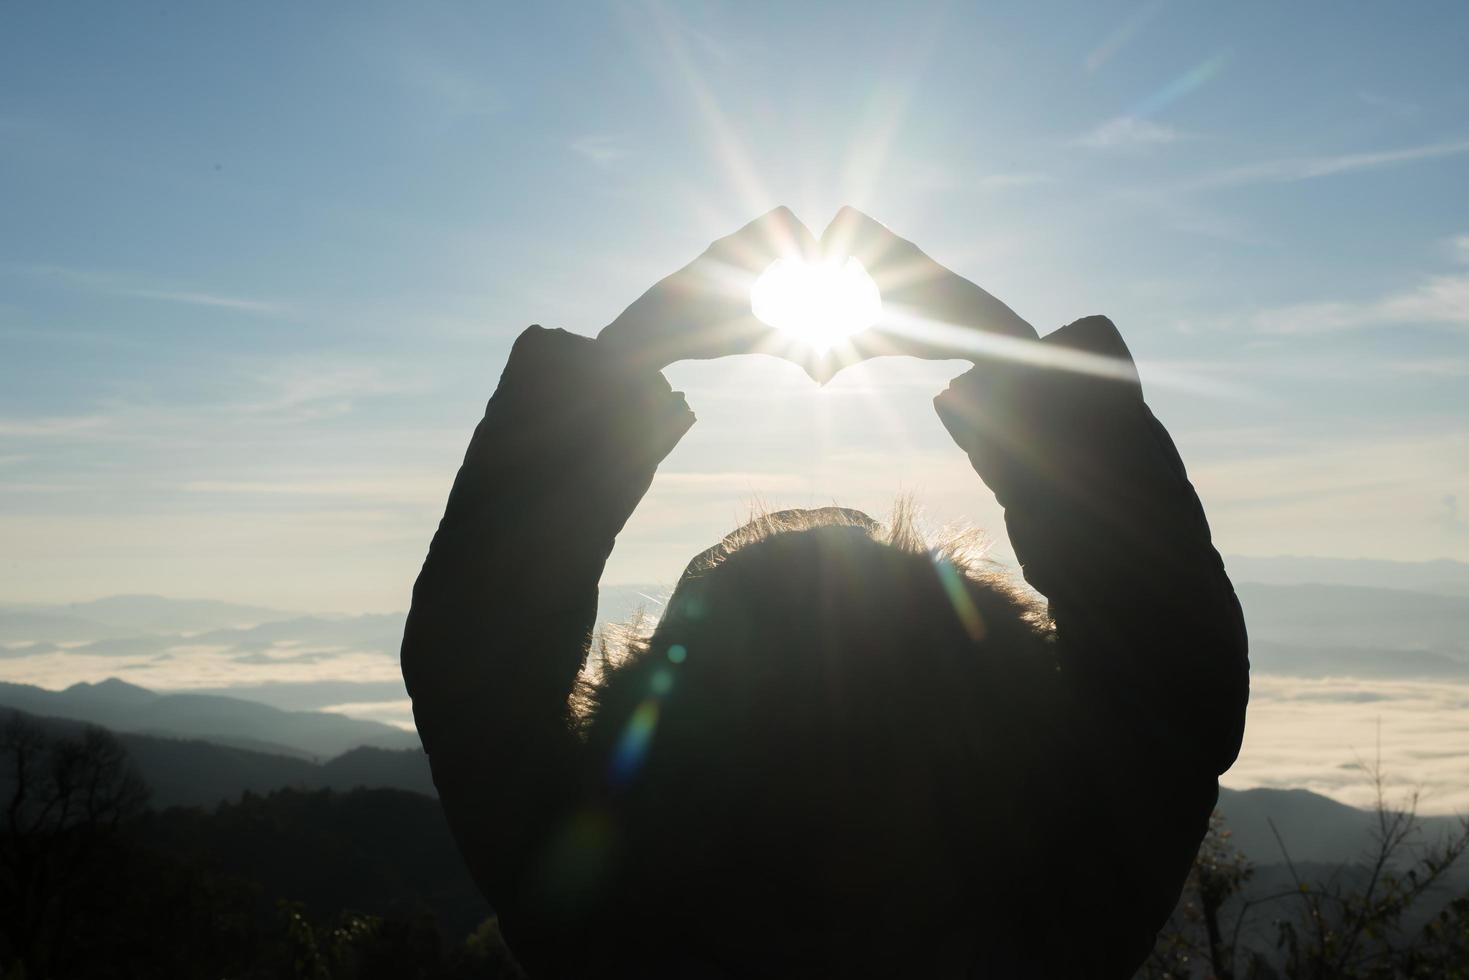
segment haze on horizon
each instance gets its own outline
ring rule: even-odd
[[[320,6],[249,8],[9,5],[0,16],[0,606],[81,601],[118,594],[206,597],[304,612],[401,613],[467,439],[518,332],[533,322],[592,335],[652,283],[755,214],[785,203],[818,232],[841,204],[856,204],[999,296],[1044,332],[1092,312],[1113,317],[1139,360],[1150,403],[1174,435],[1225,555],[1469,562],[1469,82],[1462,71],[1469,7],[1443,1],[1414,7],[1143,2],[1111,5],[661,3],[355,6],[349,19]],[[860,365],[820,390],[790,363],[738,358],[669,369],[701,420],[667,461],[620,541],[603,582],[671,584],[688,560],[760,506],[854,505],[882,518],[899,494],[913,494],[930,525],[974,524],[1003,533],[999,509],[937,422],[929,401],[963,366],[894,360]],[[1405,780],[1424,776],[1462,802],[1446,773],[1469,753],[1468,682],[1267,674],[1261,680],[1238,780],[1315,787],[1355,801],[1360,773],[1311,769],[1322,752],[1363,745],[1375,710]],[[350,646],[311,662],[297,638],[245,662],[159,647],[175,686],[223,685],[373,677],[388,689],[345,710],[404,723],[392,652]],[[112,673],[120,661],[6,647],[0,679],[55,686]],[[149,684],[143,659],[121,676]]]

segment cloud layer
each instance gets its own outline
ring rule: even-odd
[[[1260,668],[1254,675],[1244,749],[1223,782],[1231,787],[1303,787],[1354,805],[1371,805],[1375,792],[1370,767],[1378,764],[1393,798],[1420,789],[1425,813],[1469,812],[1469,652],[1462,640],[1469,602],[1463,587],[1469,573],[1464,565],[1407,565],[1409,575],[1436,575],[1446,586],[1439,594],[1392,589],[1392,567],[1342,562],[1338,570],[1364,574],[1372,585],[1238,584]],[[347,617],[295,616],[258,608],[142,597],[121,597],[73,606],[0,609],[0,672],[7,681],[53,688],[114,677],[155,690],[230,693],[290,710],[321,710],[412,728],[411,707],[402,686],[397,654],[403,623],[402,614]],[[667,590],[654,586],[602,588],[598,621],[626,624],[642,609],[656,616]],[[1239,567],[1298,575],[1300,562],[1256,562]],[[1326,676],[1334,669],[1358,669],[1363,676]],[[1430,671],[1415,651],[1436,651]],[[1311,641],[1319,651],[1289,645]]]
[[[1234,788],[1269,787],[1309,789],[1348,804],[1371,807],[1376,797],[1370,767],[1379,766],[1391,801],[1421,791],[1420,809],[1426,813],[1469,813],[1469,781],[1465,777],[1469,748],[1469,683],[1289,677],[1254,675],[1244,748],[1222,783]]]

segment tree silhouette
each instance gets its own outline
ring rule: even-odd
[[[1334,868],[1324,879],[1313,878],[1290,858],[1288,844],[1275,833],[1289,877],[1288,888],[1257,895],[1245,892],[1257,869],[1233,847],[1224,819],[1216,812],[1169,925],[1160,935],[1150,959],[1138,973],[1139,980],[1186,980],[1469,980],[1469,894],[1451,899],[1433,915],[1427,907],[1440,898],[1450,871],[1469,848],[1469,819],[1453,834],[1436,841],[1423,841],[1416,792],[1396,807],[1387,802],[1380,768],[1368,765],[1376,786],[1375,820],[1368,849],[1359,863]],[[1410,923],[1427,915],[1427,923],[1416,927]],[[1260,916],[1276,911],[1265,923]]]
[[[89,871],[100,852],[110,847],[124,821],[143,811],[147,802],[147,788],[128,761],[126,750],[110,732],[89,725],[76,735],[53,735],[19,713],[12,713],[0,729],[0,786],[8,792],[3,833],[0,837],[0,911],[7,925],[3,961],[21,961],[43,976],[66,961],[72,934],[98,898]]]

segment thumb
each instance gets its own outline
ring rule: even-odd
[[[887,262],[928,258],[917,246],[895,234],[886,226],[853,207],[844,205],[836,214],[823,233],[821,240],[822,255],[829,258],[856,257],[869,269]]]
[[[787,206],[779,206],[747,224],[732,234],[714,242],[705,253],[705,257],[733,267],[756,273],[762,272],[770,263],[784,256],[796,255],[813,256],[818,252],[818,243],[810,231]]]

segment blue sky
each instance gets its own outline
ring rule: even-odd
[[[840,204],[855,203],[995,293],[1044,331],[1093,312],[1112,315],[1141,361],[1151,403],[1175,434],[1226,554],[1469,559],[1469,79],[1466,5],[1154,3],[872,4],[12,4],[0,9],[0,601],[64,601],[120,592],[161,592],[343,611],[401,609],[467,438],[517,333],[533,321],[593,334],[654,281],[757,213],[787,203],[818,232]],[[938,426],[928,401],[963,365],[886,362],[853,370],[819,391],[789,364],[744,358],[670,369],[702,420],[670,459],[619,544],[607,581],[667,581],[752,505],[847,503],[883,513],[899,491],[915,493],[933,523],[1000,524],[992,501]]]

